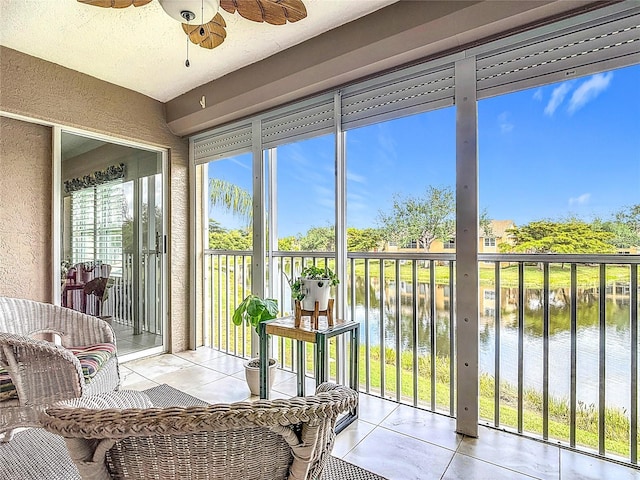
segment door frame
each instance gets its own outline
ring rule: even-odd
[[[88,138],[153,152],[161,154],[162,192],[162,230],[165,237],[165,245],[169,245],[168,198],[169,193],[168,162],[168,149],[160,147],[87,131],[81,129],[53,124],[52,129],[52,191],[51,232],[52,236],[51,249],[52,266],[51,273],[52,295],[51,302],[55,305],[61,305],[61,286],[60,282],[61,268],[61,241],[62,231],[61,227],[62,215],[62,187],[61,183],[62,171],[62,163],[61,152],[63,132]],[[167,352],[169,336],[168,307],[168,272],[169,252],[165,251],[161,269],[162,281],[161,292],[162,296],[161,313],[163,329],[162,336],[162,345],[120,356],[119,361],[123,362],[143,357]]]

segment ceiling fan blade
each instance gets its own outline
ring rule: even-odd
[[[241,16],[249,20],[257,22],[264,22],[275,25],[284,25],[287,21],[295,22],[304,18],[307,16],[306,8],[301,0],[220,0],[220,7],[229,13],[233,14],[237,11]]]
[[[182,24],[183,31],[188,35],[191,42],[200,46],[203,48],[212,49],[223,43],[226,37],[226,23],[220,14],[216,14],[212,20],[203,25]],[[205,35],[201,34],[201,29],[202,29]]]
[[[79,3],[106,8],[124,8],[128,7],[132,5],[136,7],[142,6],[148,4],[153,0],[77,0]]]

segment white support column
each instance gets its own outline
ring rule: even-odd
[[[342,319],[346,319],[347,279],[347,241],[346,212],[346,166],[345,143],[345,133],[342,129],[341,120],[341,91],[337,91],[334,96],[334,121],[335,143],[335,237],[336,273],[340,281],[336,289],[335,317]],[[346,347],[343,334],[337,338],[337,383],[344,383],[347,375]]]
[[[194,160],[194,140],[190,138],[189,145],[188,176],[189,180],[189,211],[194,212],[189,223],[189,233],[191,241],[192,254],[189,264],[189,275],[191,279],[189,294],[191,300],[190,305],[190,325],[189,342],[188,349],[195,350],[197,346],[197,335],[198,321],[203,325],[201,314],[202,310],[202,296],[197,285],[203,285],[204,274],[202,274],[203,250],[204,245],[199,241],[197,233],[198,228],[197,224],[198,196],[202,199],[202,192],[198,187],[196,167]],[[208,230],[208,220],[200,226],[202,230]],[[199,202],[208,205],[208,201],[204,202]],[[164,176],[168,170],[163,170]],[[166,208],[163,212],[167,212]]]
[[[474,56],[455,62],[456,145],[456,310],[455,314],[456,335],[457,411],[456,432],[474,437],[478,437],[479,400],[478,321],[479,317],[478,296],[478,232],[479,228],[478,213],[478,166],[477,141],[476,64]]]
[[[253,244],[252,267],[252,278],[251,293],[261,296],[265,296],[265,292],[266,226],[264,208],[266,198],[264,186],[265,171],[261,140],[261,127],[259,118],[252,121],[253,187]],[[251,357],[257,357],[259,352],[259,345],[257,333],[252,328],[251,339]]]

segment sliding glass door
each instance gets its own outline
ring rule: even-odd
[[[61,174],[61,302],[63,306],[101,317],[111,324],[116,333],[120,355],[137,355],[150,349],[163,350],[166,317],[164,303],[164,261],[166,246],[164,203],[163,152],[131,147],[67,132],[61,132]]]

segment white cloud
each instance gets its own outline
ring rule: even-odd
[[[573,197],[569,198],[569,205],[583,205],[588,203],[590,199],[591,195],[590,193],[585,193],[577,197]]]
[[[569,102],[568,111],[571,114],[584,106],[590,101],[594,99],[602,92],[607,89],[610,84],[613,77],[612,71],[605,74],[600,73],[592,76],[581,84],[573,93]]]
[[[503,112],[498,116],[498,120],[501,132],[503,134],[511,132],[514,128],[514,124],[509,121],[509,116],[510,116],[509,112]]]
[[[568,92],[571,90],[572,86],[570,82],[564,82],[553,90],[551,97],[545,108],[544,113],[549,116],[552,116],[557,108],[560,106]]]
[[[538,88],[534,93],[533,95],[533,99],[537,101],[541,101],[543,98],[542,88]]]
[[[351,171],[347,170],[347,180],[350,181],[363,184],[367,183],[367,178],[363,175],[358,174]]]

